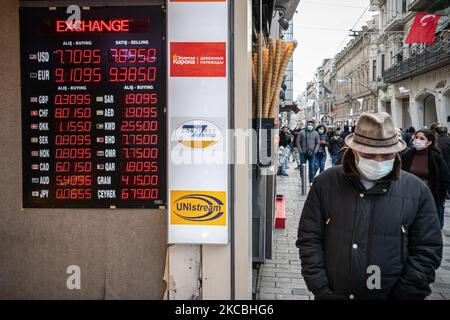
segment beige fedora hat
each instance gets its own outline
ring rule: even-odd
[[[391,116],[385,112],[379,113],[363,113],[360,117],[357,123],[355,132],[347,136],[345,142],[347,146],[359,152],[371,154],[380,154],[397,153],[403,151],[406,147],[406,143],[398,137]]]

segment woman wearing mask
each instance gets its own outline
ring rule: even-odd
[[[440,151],[436,145],[436,135],[429,129],[416,131],[412,145],[414,147],[401,155],[402,163],[402,169],[415,175],[428,185],[433,195],[437,209],[441,226],[442,229],[444,222],[444,216],[446,193],[450,183],[450,174],[447,166]]]
[[[316,129],[319,135],[320,142],[318,151],[317,154],[316,152],[314,173],[315,175],[320,168],[320,173],[321,173],[325,170],[326,156],[327,158],[326,151],[327,146],[328,148],[329,141],[325,126],[323,125],[319,125]]]

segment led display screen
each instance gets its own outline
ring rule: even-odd
[[[81,21],[70,20],[65,7],[51,8],[20,8],[22,101],[23,203],[24,208],[160,208],[166,206],[166,121],[165,98],[166,86],[165,55],[165,17],[164,8],[160,6],[92,7],[81,11]]]

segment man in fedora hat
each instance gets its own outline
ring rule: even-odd
[[[304,206],[299,224],[297,246],[300,252],[302,274],[309,290],[319,299],[423,299],[431,293],[429,285],[435,281],[435,271],[440,265],[442,257],[442,237],[433,197],[428,187],[417,177],[401,170],[401,161],[398,155],[406,146],[404,141],[399,139],[391,118],[387,113],[364,114],[358,120],[355,132],[346,137],[345,141],[348,148],[342,159],[342,165],[329,169],[316,178]]]

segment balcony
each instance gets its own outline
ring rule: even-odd
[[[406,15],[401,13],[398,13],[398,15],[387,22],[385,26],[385,31],[402,31],[404,28],[404,24]]]
[[[427,0],[413,0],[409,6],[409,11],[422,12],[435,12],[449,7],[450,5],[450,0],[431,1]]]
[[[409,58],[384,71],[383,79],[385,83],[393,83],[415,76],[419,75],[446,65],[450,64],[450,33],[445,32],[438,35],[435,44],[426,46],[421,48],[416,51],[411,53]]]

